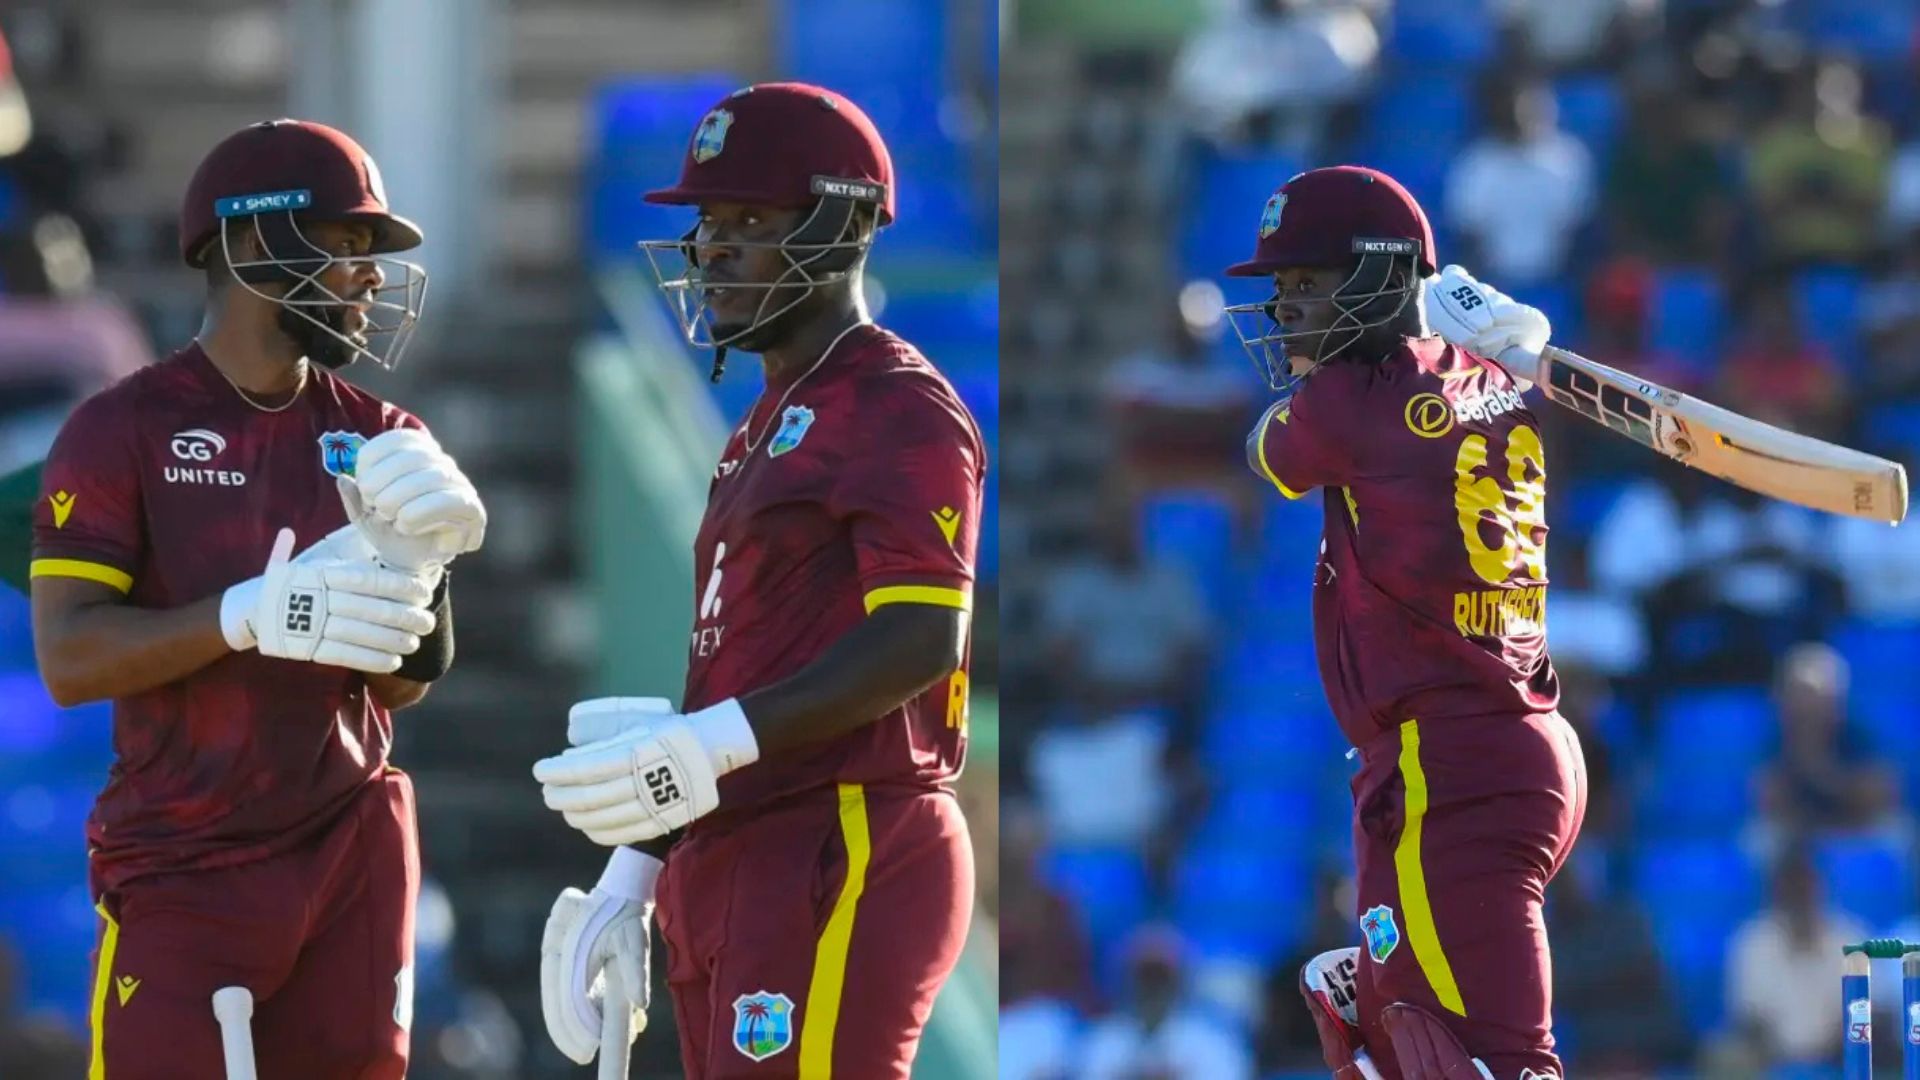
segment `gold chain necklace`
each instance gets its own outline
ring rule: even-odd
[[[860,327],[872,325],[864,320],[851,325],[836,335],[812,365],[787,388],[763,425],[758,439],[749,438],[744,450],[743,461],[751,458],[757,448],[773,428],[774,424],[792,393],[807,378],[814,373],[847,335]],[[747,423],[750,437],[751,411]]]

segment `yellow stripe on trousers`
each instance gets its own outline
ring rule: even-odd
[[[832,1073],[832,1053],[858,901],[863,893],[871,853],[866,803],[862,784],[838,784],[840,826],[847,853],[847,866],[844,884],[816,946],[815,960],[800,1031],[798,1080],[830,1080]]]
[[[104,1023],[120,927],[101,904],[96,904],[96,911],[106,924],[101,941],[90,1013],[91,1047],[88,1080],[105,1080],[104,1049]]]
[[[1429,793],[1420,757],[1420,738],[1417,720],[1409,720],[1401,725],[1402,743],[1398,765],[1405,784],[1404,827],[1394,855],[1399,896],[1406,923],[1406,935],[1418,964],[1442,1006],[1463,1018],[1467,1012],[1449,963],[1439,939],[1428,896],[1421,857],[1421,843]]]

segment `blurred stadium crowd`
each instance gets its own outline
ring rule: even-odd
[[[435,280],[417,341],[399,371],[353,370],[352,376],[421,415],[473,474],[495,516],[486,551],[460,563],[460,657],[452,674],[396,725],[395,761],[415,775],[427,884],[419,907],[412,1075],[423,1079],[574,1076],[541,1028],[537,973],[541,924],[559,888],[592,882],[605,853],[555,827],[526,771],[562,735],[567,707],[636,646],[599,638],[595,605],[663,610],[676,666],[689,610],[604,597],[586,557],[581,386],[571,360],[590,338],[610,339],[631,365],[685,364],[702,411],[730,424],[759,392],[759,365],[741,357],[717,387],[704,389],[708,363],[669,333],[656,293],[608,285],[644,271],[634,242],[683,234],[688,216],[641,206],[640,191],[672,182],[694,123],[723,94],[760,78],[811,78],[862,102],[892,144],[901,176],[901,224],[881,237],[873,267],[875,313],[947,370],[993,439],[996,410],[993,103],[995,39],[990,6],[973,0],[720,0],[700,5],[596,0],[333,4],[333,0],[118,0],[91,5],[23,0],[0,7],[0,474],[39,460],[74,403],[186,340],[198,325],[201,277],[172,263],[173,224],[188,172],[217,139],[244,124],[296,112],[352,129],[380,160],[399,210],[421,169],[455,161],[459,187],[404,213],[440,217],[422,254]],[[57,710],[35,672],[26,601],[0,587],[0,1078],[28,1080],[82,1076],[95,928],[82,826],[113,754],[107,706]],[[975,665],[975,748],[963,797],[974,820],[983,904],[972,963],[991,986],[994,780],[993,546],[986,543]],[[651,1027],[634,1054],[635,1077],[680,1076],[660,961]],[[928,1077],[984,1076],[976,1049],[924,1055]],[[384,20],[404,36],[407,66],[376,71]],[[711,446],[680,447],[702,499],[721,428]],[[437,112],[435,93],[477,86],[480,104]],[[385,122],[425,112],[432,131]],[[633,525],[667,534],[686,518]],[[379,83],[380,93],[355,97],[341,87]]]
[[[1325,1076],[1295,979],[1306,956],[1359,941],[1351,893],[1349,763],[1318,686],[1308,622],[1320,500],[1285,505],[1243,471],[1241,443],[1261,403],[1236,341],[1222,337],[1220,270],[1249,251],[1266,194],[1299,169],[1348,161],[1383,168],[1410,186],[1435,220],[1440,255],[1549,313],[1557,341],[1599,360],[1788,427],[1920,465],[1920,26],[1907,0],[1234,0],[1162,3],[1023,3],[1004,57],[1003,176],[1008,557],[1051,567],[1005,583],[1004,692],[1021,707],[1009,741],[1003,895],[1002,1076],[1017,1080]],[[1920,799],[1920,530],[1829,518],[1748,496],[1534,399],[1548,442],[1552,653],[1591,768],[1592,799],[1579,849],[1548,895],[1557,1035],[1572,1077],[1837,1075],[1839,947],[1844,940],[1916,929],[1914,813]],[[1876,972],[1884,1032],[1896,1031],[1898,971]]]

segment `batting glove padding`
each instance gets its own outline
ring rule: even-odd
[[[627,1008],[631,1011],[630,1042],[646,1026],[646,1011],[650,1003],[650,921],[658,875],[664,865],[661,860],[623,846],[615,851],[598,885],[588,894],[571,887],[562,892],[553,906],[543,934],[541,962],[541,992],[543,1015],[550,1038],[558,1050],[579,1065],[589,1064],[599,1048],[604,1008]]]
[[[486,511],[474,486],[446,451],[426,432],[415,429],[394,429],[368,440],[358,451],[353,477],[340,477],[338,486],[349,520],[363,529],[385,563],[407,570],[448,563],[457,556],[481,548],[487,522]]]
[[[221,601],[221,630],[229,646],[238,651],[257,648],[263,655],[385,674],[398,669],[403,657],[419,649],[421,636],[432,632],[436,619],[428,607],[433,589],[415,577],[366,562],[344,561],[292,562],[293,530],[281,529],[262,575],[228,588]]]
[[[659,712],[656,699],[603,699],[575,706],[600,716],[591,723],[621,729],[619,734],[579,746],[535,764],[534,777],[542,783],[546,806],[563,814],[569,824],[598,843],[613,846],[659,839],[718,808],[718,778],[757,759],[758,747],[739,703],[734,698],[687,716]]]
[[[1539,309],[1517,302],[1498,290],[1475,279],[1470,273],[1455,263],[1423,282],[1425,308],[1430,328],[1449,343],[1476,355],[1500,360],[1525,389],[1537,381],[1538,358],[1552,336],[1550,322]]]

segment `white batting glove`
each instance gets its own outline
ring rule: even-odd
[[[687,715],[660,712],[654,699],[602,699],[575,706],[601,716],[591,723],[615,728],[619,733],[537,762],[533,771],[548,806],[597,843],[613,846],[659,839],[718,808],[718,778],[758,759],[758,743],[736,698]]]
[[[488,517],[476,489],[449,455],[426,432],[415,429],[393,429],[367,440],[358,453],[353,477],[341,477],[337,483],[349,520],[364,530],[383,562],[401,569],[417,570],[427,565],[444,565],[459,555],[481,548]]]
[[[1552,335],[1548,318],[1536,308],[1518,302],[1498,290],[1475,279],[1469,272],[1455,263],[1422,283],[1428,325],[1446,341],[1475,355],[1499,360],[1521,383],[1522,392],[1537,381],[1540,354]]]
[[[350,522],[307,548],[292,559],[294,565],[339,561],[367,562],[391,568],[401,573],[407,573],[424,583],[430,591],[438,588],[445,566],[437,562],[429,562],[413,570],[407,570],[383,559],[372,543],[366,530]]]
[[[384,674],[398,670],[404,657],[418,650],[421,636],[432,632],[437,619],[427,607],[433,590],[419,579],[366,562],[319,561],[300,564],[289,561],[293,543],[293,530],[281,529],[262,575],[228,588],[221,601],[221,630],[229,646],[238,651],[256,648],[264,655]]]
[[[545,926],[541,949],[541,999],[547,1031],[556,1048],[579,1065],[589,1064],[599,1050],[604,1008],[626,1007],[632,1011],[631,1038],[644,1031],[650,998],[650,922],[657,880],[665,864],[659,859],[623,846],[615,850],[598,884],[589,894],[569,887],[558,896]]]

